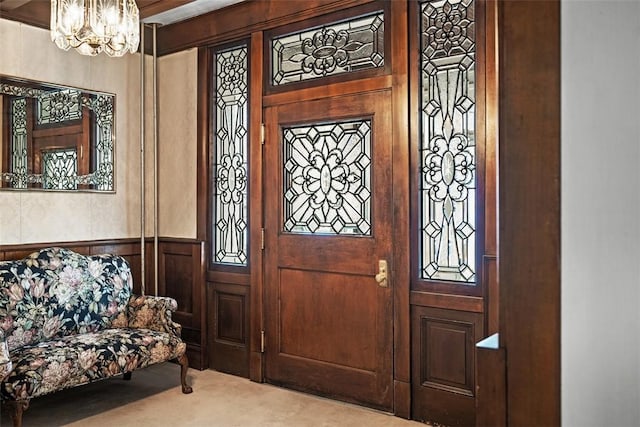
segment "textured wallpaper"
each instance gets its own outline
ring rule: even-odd
[[[10,244],[139,237],[140,233],[139,126],[139,55],[128,55],[122,58],[111,58],[104,56],[90,57],[82,56],[74,51],[63,52],[51,42],[48,31],[0,18],[0,74],[108,92],[116,94],[116,194],[42,192],[28,191],[0,191],[0,244]]]

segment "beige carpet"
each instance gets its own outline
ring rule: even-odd
[[[292,391],[209,370],[204,371],[190,370],[189,379],[195,390],[191,395],[182,395],[179,385],[179,365],[166,363],[135,372],[131,381],[112,379],[67,390],[33,400],[23,419],[24,427],[37,426],[133,426],[137,427],[155,426],[277,427],[282,426],[309,427],[313,426],[394,427],[424,427],[425,424],[404,420],[385,413]],[[3,407],[1,423],[2,427],[12,425]]]

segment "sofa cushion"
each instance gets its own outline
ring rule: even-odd
[[[84,384],[175,358],[184,353],[186,345],[177,337],[168,333],[144,329],[117,328],[82,334],[66,336],[50,341],[23,347],[10,353],[14,368],[0,386],[0,393],[3,399],[15,400],[35,397],[59,390]]]
[[[4,330],[9,350],[66,335],[100,330],[109,327],[118,314],[125,312],[131,293],[132,281],[129,266],[123,257],[109,255],[85,256],[64,248],[47,248],[32,254],[23,260],[0,262],[0,327]]]

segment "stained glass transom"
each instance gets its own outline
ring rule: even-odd
[[[215,56],[215,156],[213,168],[215,175],[213,202],[213,246],[214,262],[242,266],[247,264],[248,221],[247,217],[248,187],[248,64],[247,56],[248,51],[247,45],[217,52]]]
[[[421,112],[422,130],[420,151],[421,165],[421,276],[426,279],[464,282],[473,285],[476,279],[475,244],[476,153],[475,146],[475,57],[474,0],[438,0],[421,4]]]
[[[384,67],[384,13],[376,14],[343,22],[333,23],[325,26],[275,38],[271,41],[272,63],[272,85],[280,85],[366,69]]]
[[[43,188],[52,189],[68,190],[77,188],[77,153],[75,149],[63,149],[61,150],[50,150],[42,153],[43,169]]]
[[[370,235],[371,227],[371,120],[356,121],[283,128],[284,200],[284,231],[307,234]]]

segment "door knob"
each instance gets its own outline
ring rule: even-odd
[[[382,287],[386,287],[388,286],[387,281],[387,261],[385,260],[379,260],[378,264],[379,268],[379,272],[375,275],[375,279],[381,288]]]

